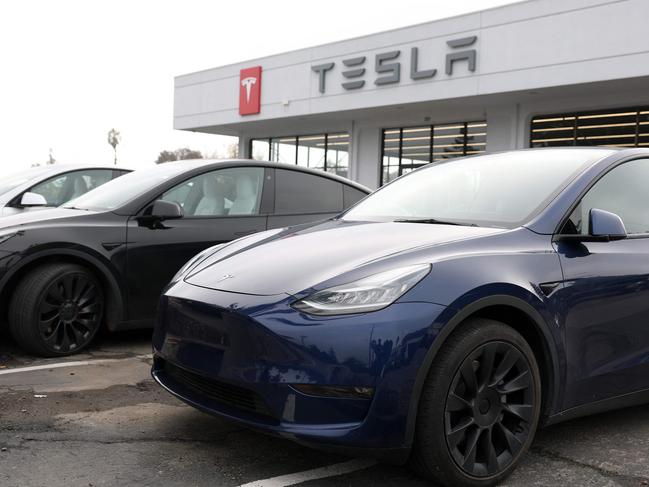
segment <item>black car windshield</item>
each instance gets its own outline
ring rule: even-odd
[[[513,228],[524,223],[544,207],[580,172],[594,162],[613,152],[601,149],[541,149],[476,156],[432,164],[402,177],[366,198],[342,216],[343,220],[368,221],[417,221],[421,223],[451,223],[508,228]]]
[[[33,168],[10,175],[7,178],[0,181],[0,196],[23,184],[29,181],[40,177],[41,175],[51,171],[51,166],[49,167],[43,167]]]
[[[180,162],[172,162],[140,169],[110,181],[83,195],[64,204],[62,208],[71,208],[96,211],[109,211],[120,207],[167,180],[176,176],[197,165],[198,164],[182,161]]]

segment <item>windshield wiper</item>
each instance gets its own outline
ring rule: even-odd
[[[432,218],[421,218],[419,219],[395,219],[394,222],[405,223],[412,223],[435,224],[445,225],[466,226],[477,227],[478,225],[474,223],[462,223],[458,222],[441,220]]]

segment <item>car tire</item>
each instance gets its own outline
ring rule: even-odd
[[[488,319],[471,319],[455,331],[442,346],[430,369],[424,384],[419,404],[415,436],[410,463],[416,472],[428,479],[446,486],[486,487],[497,484],[510,475],[532,443],[539,422],[541,397],[541,383],[538,365],[533,352],[524,338],[512,328],[500,322]]]
[[[104,308],[104,298],[101,284],[93,274],[80,265],[68,263],[56,263],[40,266],[30,271],[19,283],[11,297],[8,316],[10,332],[17,343],[28,352],[41,356],[50,357],[71,355],[78,352],[90,344],[101,326]]]

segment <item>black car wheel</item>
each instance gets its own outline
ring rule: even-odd
[[[492,320],[480,319],[467,323],[451,336],[440,351],[430,370],[423,389],[418,412],[416,436],[411,461],[414,468],[425,477],[449,486],[491,486],[501,481],[514,470],[533,439],[540,414],[541,384],[538,366],[532,351],[523,337],[509,326]]]
[[[85,268],[74,264],[63,263],[44,265],[33,270],[21,280],[11,299],[9,310],[9,323],[11,332],[15,340],[27,351],[44,356],[62,356],[77,353],[91,342],[101,325],[104,305],[102,287],[98,280]]]

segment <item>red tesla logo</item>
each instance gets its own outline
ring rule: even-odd
[[[262,69],[261,66],[252,67],[240,70],[239,99],[239,114],[242,115],[259,114],[260,110],[261,80]]]

